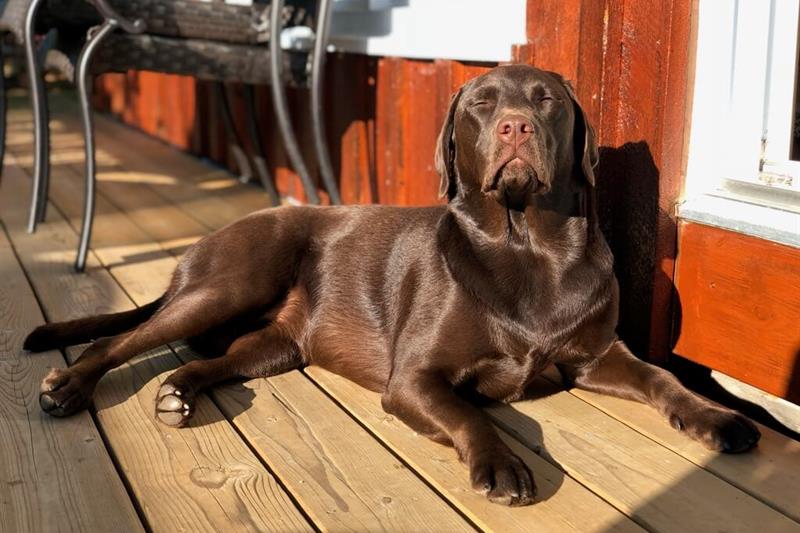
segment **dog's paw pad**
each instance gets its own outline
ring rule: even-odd
[[[193,414],[194,410],[193,402],[184,391],[169,383],[165,383],[160,389],[156,401],[156,416],[160,422],[173,427],[181,427],[186,424]]]
[[[80,379],[74,375],[69,369],[52,369],[45,377],[41,383],[39,401],[42,410],[53,416],[60,417],[71,415],[87,407],[91,396],[91,390],[82,384]]]

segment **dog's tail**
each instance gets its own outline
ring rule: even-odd
[[[161,306],[164,296],[141,307],[122,312],[89,317],[63,322],[46,324],[38,327],[28,335],[23,344],[24,349],[33,352],[39,352],[89,342],[103,336],[113,336],[129,330],[149,319]]]

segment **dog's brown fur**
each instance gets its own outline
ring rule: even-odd
[[[594,205],[594,169],[598,155],[593,133],[570,88],[559,75],[524,66],[502,66],[466,84],[454,97],[437,148],[437,164],[449,205],[425,208],[363,207],[291,207],[258,211],[201,240],[185,254],[165,295],[155,303],[131,312],[44,326],[30,334],[24,347],[35,351],[97,339],[70,369],[52,371],[42,383],[42,409],[60,417],[86,407],[101,375],[140,352],[183,338],[219,358],[190,362],[167,379],[157,397],[157,417],[169,425],[184,425],[190,417],[197,392],[225,378],[270,376],[309,364],[319,365],[383,394],[383,407],[419,432],[455,447],[469,468],[473,487],[497,502],[518,505],[531,503],[536,489],[528,469],[499,438],[485,414],[455,391],[466,389],[503,402],[519,398],[538,372],[553,362],[575,386],[652,404],[675,426],[714,449],[735,452],[752,448],[760,435],[749,419],[686,391],[671,374],[636,359],[617,338],[618,290],[609,249],[599,230]]]

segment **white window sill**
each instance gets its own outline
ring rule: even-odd
[[[678,210],[678,217],[684,220],[696,222],[721,228],[791,246],[800,248],[800,213],[773,207],[769,207],[739,200],[709,195],[699,195],[680,204]]]

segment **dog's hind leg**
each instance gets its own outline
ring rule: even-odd
[[[201,359],[193,360],[177,370],[167,378],[158,393],[156,400],[156,416],[162,423],[177,427],[184,426],[194,413],[196,397],[197,393],[216,383],[236,378],[251,378],[272,376],[298,368],[304,361],[296,343],[282,334],[281,330],[273,325],[269,325],[263,328],[246,334],[234,341],[224,356],[214,359]]]
[[[86,407],[98,381],[106,372],[120,365],[136,355],[170,342],[198,334],[249,310],[251,303],[232,298],[225,291],[213,289],[196,289],[183,291],[175,295],[149,319],[134,329],[118,335],[99,339],[87,348],[72,367],[65,369],[53,369],[44,379],[41,386],[40,403],[43,410],[54,416],[66,416]]]
[[[71,321],[46,324],[38,327],[28,335],[23,344],[24,349],[33,352],[38,352],[90,342],[101,337],[116,335],[132,329],[151,317],[159,308],[164,300],[164,296],[146,305],[128,311],[83,318]]]

